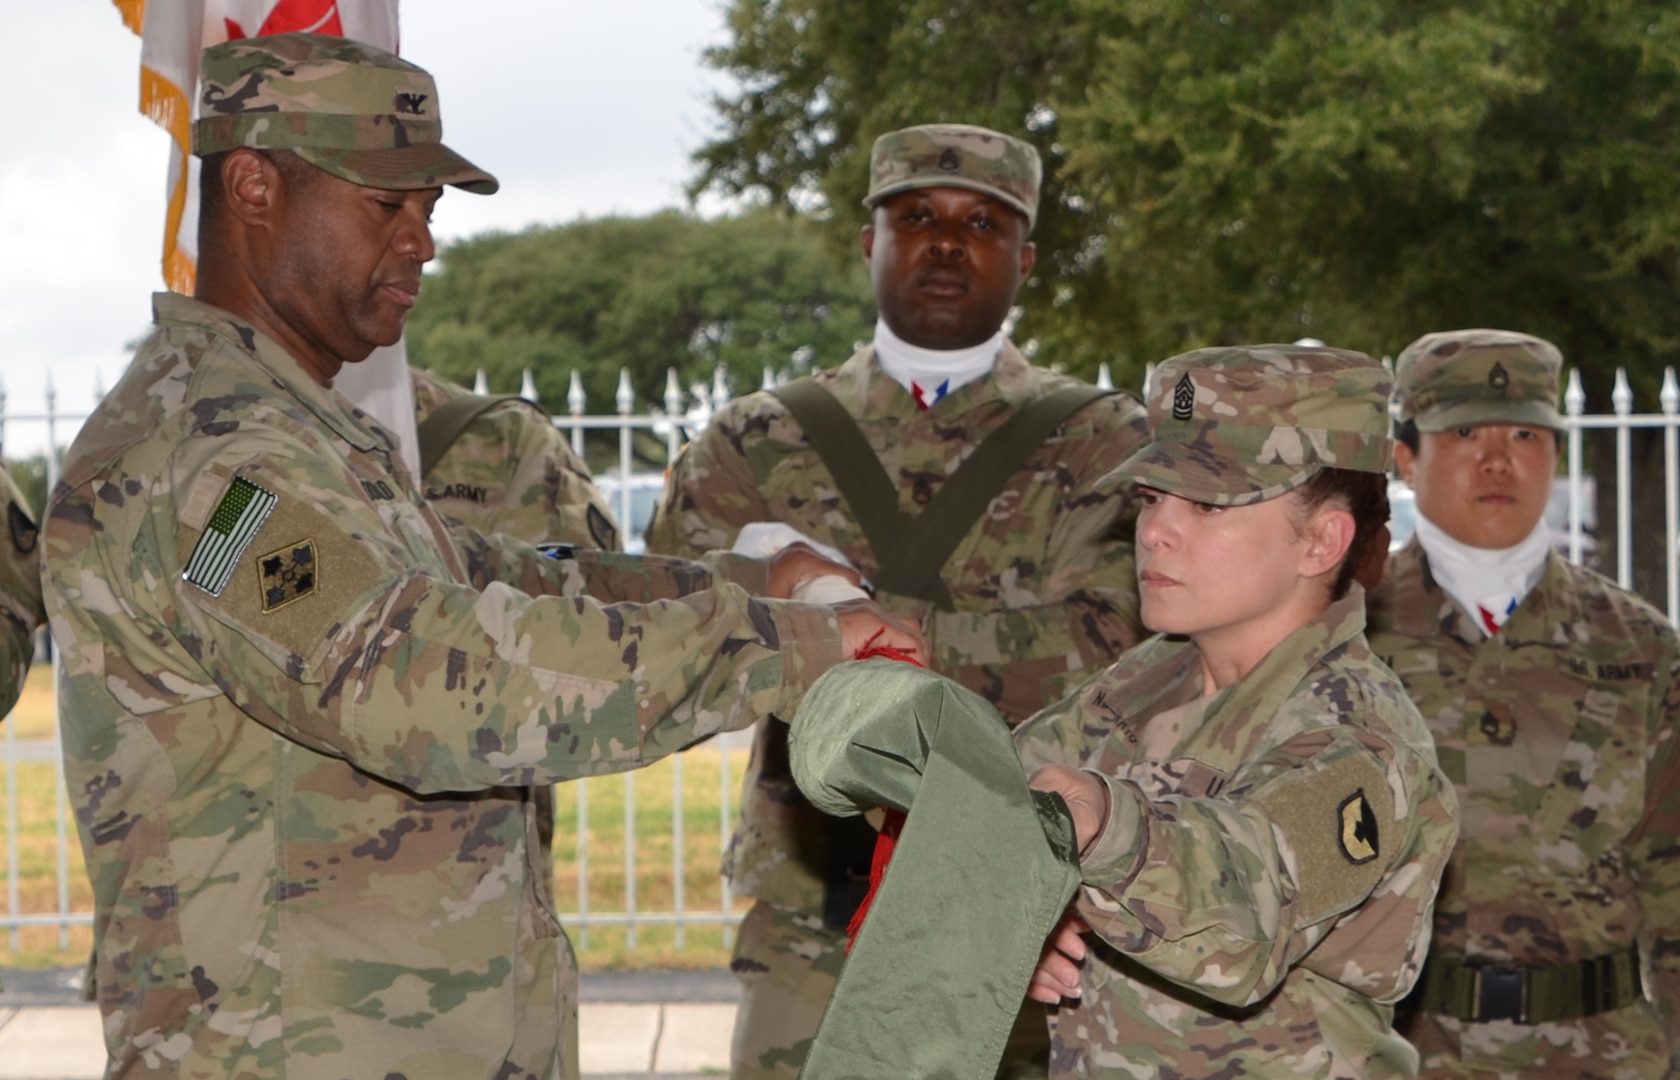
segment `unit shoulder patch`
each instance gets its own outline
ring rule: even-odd
[[[1359,789],[1347,797],[1339,806],[1339,842],[1343,856],[1353,865],[1360,865],[1376,859],[1379,853],[1379,829],[1375,813],[1363,790]]]
[[[319,561],[314,540],[305,538],[258,558],[259,585],[261,590],[261,610],[266,615],[314,593],[319,587]]]
[[[1394,796],[1383,769],[1369,753],[1355,753],[1317,769],[1284,779],[1259,795],[1258,801],[1270,818],[1278,841],[1294,874],[1297,891],[1297,925],[1309,925],[1344,912],[1362,902],[1387,871],[1382,838],[1396,836],[1397,810]]]
[[[592,503],[587,506],[586,514],[587,526],[591,536],[599,548],[606,551],[616,551],[619,547],[617,530],[613,522],[602,510]]]
[[[8,503],[7,508],[8,528],[14,549],[21,555],[29,555],[37,548],[39,532],[37,525],[27,513],[16,503]]]

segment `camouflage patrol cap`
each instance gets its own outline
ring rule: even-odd
[[[1301,486],[1326,467],[1385,474],[1393,461],[1386,406],[1392,380],[1384,367],[1362,353],[1337,349],[1286,345],[1203,348],[1167,360],[1156,369],[1148,406],[1152,440],[1100,482],[1105,489],[1123,481],[1145,485],[1203,504],[1234,506],[1266,501]]]
[[[201,117],[192,125],[193,153],[204,156],[241,147],[290,151],[328,173],[363,186],[394,190],[415,190],[449,184],[480,195],[496,192],[498,181],[443,145],[436,84],[426,71],[374,46],[335,36],[291,33],[228,41],[205,50],[202,59]]]
[[[988,194],[1012,207],[1027,217],[1029,233],[1036,221],[1042,167],[1037,149],[1024,141],[979,126],[956,124],[930,124],[882,134],[873,144],[869,191],[862,204],[870,210],[887,197],[910,190],[933,187],[956,187]]]
[[[1560,350],[1547,341],[1526,334],[1494,329],[1470,329],[1432,333],[1421,337],[1402,352],[1397,362],[1395,398],[1400,421],[1414,421],[1419,432],[1434,433],[1486,424],[1513,424],[1563,430],[1566,426],[1556,406],[1562,363]]]

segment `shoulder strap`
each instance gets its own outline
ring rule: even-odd
[[[1054,430],[1080,408],[1115,392],[1087,385],[1065,387],[1026,404],[986,439],[942,486],[924,510],[914,520],[914,537],[902,537],[883,562],[876,586],[903,595],[920,595],[931,581],[937,581],[946,561],[993,499],[1006,486],[1013,473]]]
[[[417,436],[422,478],[431,470],[469,425],[487,410],[507,401],[525,401],[516,395],[479,396],[473,395],[453,399],[428,416],[417,428]]]
[[[767,390],[784,405],[799,423],[863,531],[879,565],[885,563],[885,556],[894,551],[907,520],[897,509],[897,489],[850,414],[831,393],[809,376]]]

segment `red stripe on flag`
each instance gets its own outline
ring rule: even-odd
[[[269,14],[260,31],[261,35],[292,32],[305,32],[339,36],[344,36],[337,0],[282,0]]]

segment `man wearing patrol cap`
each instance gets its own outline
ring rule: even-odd
[[[775,521],[836,548],[862,571],[887,609],[920,620],[934,648],[933,668],[986,697],[1013,724],[1060,696],[1084,670],[1105,664],[1138,639],[1130,539],[1120,533],[1126,497],[1094,486],[1146,437],[1141,406],[1127,395],[1106,395],[1030,363],[1007,337],[1005,323],[1017,291],[1032,269],[1041,166],[1036,149],[1019,139],[970,125],[933,124],[887,133],[875,141],[861,242],[880,311],[873,342],[834,369],[729,403],[677,460],[648,536],[649,549],[688,556],[734,543],[745,526]],[[860,820],[827,818],[808,804],[789,774],[784,724],[768,724],[758,732],[725,869],[736,889],[757,899],[742,925],[732,965],[744,984],[731,1062],[735,1078],[791,1078],[797,1074],[843,963],[847,924],[865,892],[875,832]]]
[[[678,460],[648,535],[648,549],[690,555],[732,544],[749,523],[777,521],[838,549],[869,578],[886,609],[919,619],[934,647],[934,668],[985,696],[1014,724],[1057,697],[1082,671],[1108,662],[1138,638],[1130,540],[1116,531],[1125,495],[1098,493],[1093,484],[1146,438],[1141,406],[1125,395],[1104,396],[1028,362],[1006,335],[1005,320],[1036,255],[1029,238],[1038,212],[1039,152],[1019,139],[965,124],[923,124],[875,140],[862,245],[880,309],[873,342],[833,370],[730,402]],[[863,895],[875,831],[816,813],[796,789],[786,765],[786,728],[775,723],[759,732],[725,869],[737,889],[757,899],[742,928],[733,965],[744,983],[731,1068],[733,1077],[794,1077],[844,958],[846,924]],[[982,444],[995,447],[993,464],[958,470]],[[952,506],[964,486],[971,512]]]
[[[1158,369],[1149,404],[1153,441],[1117,470],[1110,482],[1136,486],[1142,501],[1136,536],[1142,619],[1156,635],[1015,732],[1016,745],[1034,788],[1061,793],[1073,813],[1083,884],[1033,977],[1035,997],[1053,1003],[1051,1076],[1399,1077],[1413,1074],[1417,1055],[1390,1027],[1388,1008],[1412,987],[1427,948],[1431,901],[1456,831],[1453,794],[1418,715],[1397,679],[1366,646],[1363,584],[1379,569],[1385,544],[1388,374],[1366,355],[1334,349],[1269,345],[1203,349],[1168,360]]]
[[[445,184],[492,192],[495,180],[443,145],[432,78],[394,55],[338,38],[293,34],[228,42],[206,51],[195,150],[204,156],[198,295],[156,297],[156,330],[77,436],[46,517],[44,583],[62,664],[64,762],[95,896],[95,969],[111,1076],[576,1077],[575,964],[543,884],[536,791],[552,782],[639,766],[715,732],[793,708],[814,676],[879,632],[917,652],[921,641],[864,604],[841,610],[753,599],[730,575],[783,594],[826,563],[804,554],[773,565],[616,560],[590,552],[554,559],[515,541],[450,526],[427,504],[390,434],[331,388],[336,373],[399,337],[433,247],[427,219]]]
[[[1562,357],[1552,344],[1524,333],[1480,329],[1427,334],[1401,353],[1397,367],[1398,473],[1415,490],[1419,521],[1413,539],[1390,559],[1387,580],[1371,597],[1372,646],[1396,671],[1427,721],[1463,807],[1464,828],[1438,899],[1431,959],[1402,1027],[1421,1049],[1426,1076],[1661,1077],[1680,1065],[1680,647],[1668,622],[1645,602],[1552,551],[1543,517],[1565,425],[1556,408]]]

